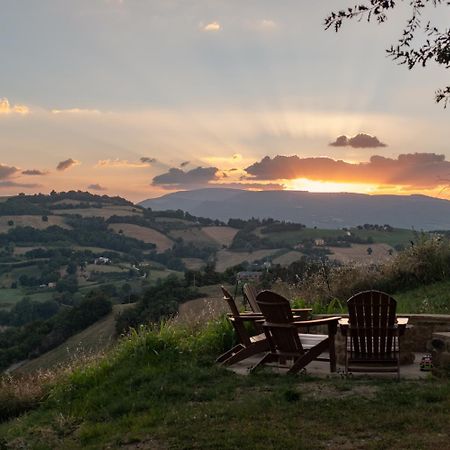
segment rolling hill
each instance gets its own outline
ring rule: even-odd
[[[355,226],[366,223],[390,224],[395,227],[409,229],[413,228],[426,230],[447,229],[450,223],[450,201],[421,195],[373,195],[342,193],[313,193],[301,191],[262,191],[258,192],[229,189],[212,188],[172,193],[158,198],[142,201],[140,205],[155,210],[182,209],[194,215],[223,220],[234,218],[248,219],[252,217],[267,218],[303,223],[307,226],[330,229]]]

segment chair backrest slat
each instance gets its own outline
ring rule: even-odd
[[[256,300],[257,292],[256,287],[248,283],[245,283],[243,287],[243,291],[246,298],[249,304],[249,305],[253,312],[261,312],[261,311]]]
[[[270,291],[262,291],[256,297],[257,304],[265,318],[264,330],[272,352],[275,353],[303,353],[304,351],[296,327],[293,323],[294,320],[289,301],[280,295]]]
[[[381,310],[381,301],[379,295],[372,295],[373,323],[374,328],[373,333],[373,351],[374,357],[379,357],[381,351],[380,340],[381,316],[381,315],[376,312]]]
[[[363,355],[369,359],[383,357],[392,353],[395,343],[396,301],[386,293],[375,291],[366,291],[357,294],[349,299],[347,303],[349,314],[350,336],[351,342],[351,351],[358,354]]]
[[[223,293],[223,298],[226,302],[231,310],[232,320],[231,322],[234,328],[240,343],[248,347],[251,343],[250,335],[244,325],[244,323],[240,316],[238,308],[233,297],[230,293],[225,287],[221,286],[221,289]]]

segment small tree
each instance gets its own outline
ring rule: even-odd
[[[130,284],[128,283],[124,283],[121,288],[123,294],[127,299],[127,303],[130,303],[130,299],[132,291],[132,288]]]

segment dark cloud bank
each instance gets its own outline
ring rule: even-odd
[[[59,162],[56,168],[59,171],[64,171],[75,165],[79,163],[75,160],[71,158],[68,159],[60,162]]]
[[[211,181],[218,179],[217,174],[218,168],[214,167],[198,167],[188,171],[184,171],[178,168],[170,168],[168,172],[162,174],[154,177],[152,181],[152,185],[157,186],[162,186],[167,188],[178,187],[189,187],[208,184]]]
[[[380,142],[376,136],[372,136],[364,133],[360,133],[353,137],[348,137],[344,135],[340,136],[333,142],[328,145],[338,147],[344,147],[349,146],[355,148],[369,148],[386,147],[386,144]]]
[[[325,157],[301,158],[297,156],[278,156],[271,158],[267,156],[260,161],[253,164],[244,170],[251,176],[247,179],[262,180],[271,180],[305,178],[313,180],[342,182],[365,183],[385,185],[394,185],[413,186],[419,188],[432,188],[444,184],[443,180],[448,179],[450,175],[450,162],[445,160],[445,156],[433,153],[416,153],[412,154],[401,154],[396,159],[375,155],[370,158],[369,162],[355,163],[350,163]]]

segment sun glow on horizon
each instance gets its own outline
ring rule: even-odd
[[[378,195],[412,195],[417,194],[450,200],[450,189],[446,186],[439,186],[428,189],[420,188],[415,189],[411,188],[405,188],[405,186],[391,185],[383,185],[345,182],[323,181],[312,180],[304,178],[300,178],[292,180],[283,180],[284,190],[293,190],[306,191],[314,193],[354,193]]]
[[[348,192],[371,194],[377,193],[379,189],[378,185],[370,184],[341,182],[323,181],[312,180],[304,178],[299,178],[286,182],[285,186],[285,190],[299,190],[311,192],[329,193]]]

